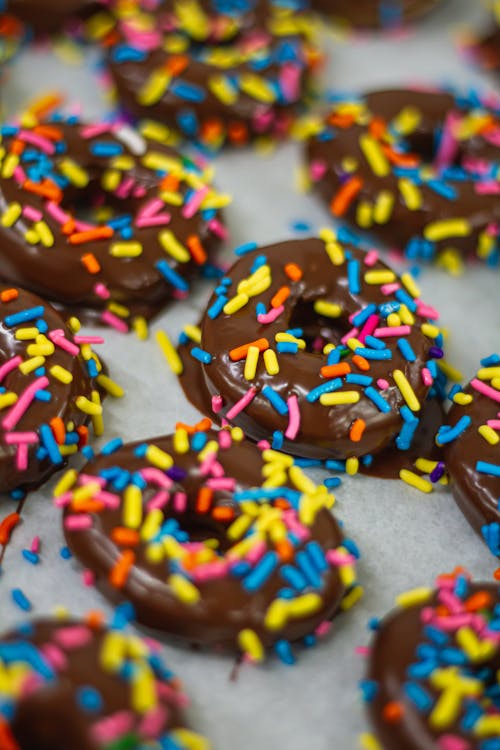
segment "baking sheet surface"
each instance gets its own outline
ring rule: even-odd
[[[227,656],[194,652],[164,643],[170,665],[181,676],[192,699],[192,725],[209,736],[218,750],[267,750],[283,748],[290,750],[349,750],[356,747],[359,733],[367,730],[356,686],[363,673],[362,659],[354,653],[356,645],[366,643],[366,621],[390,608],[396,594],[407,588],[431,584],[437,574],[462,564],[476,576],[489,577],[498,564],[459,513],[450,494],[442,489],[427,497],[398,482],[346,477],[337,492],[337,513],[363,553],[358,573],[366,595],[352,611],[335,620],[332,636],[315,648],[301,653],[295,668],[286,667],[273,657],[262,668],[241,667],[234,682],[229,682],[234,660]],[[449,82],[488,91],[495,83],[466,66],[454,49],[452,33],[458,24],[479,23],[487,18],[483,6],[474,0],[450,0],[409,35],[399,38],[367,36],[343,41],[328,33],[325,40],[330,58],[324,78],[328,86],[350,91],[389,84]],[[11,588],[21,588],[32,603],[34,615],[46,614],[61,604],[77,615],[93,607],[109,611],[105,600],[92,589],[83,587],[79,563],[62,559],[59,552],[64,545],[59,515],[50,502],[52,483],[30,496],[5,557],[0,578],[0,630],[20,622],[24,616],[11,600]],[[234,246],[252,240],[264,243],[298,235],[291,226],[300,219],[315,230],[329,223],[326,211],[310,197],[301,195],[294,190],[294,175],[301,149],[289,143],[265,158],[250,151],[226,153],[216,159],[218,186],[234,195],[234,205],[226,212]],[[103,352],[113,375],[127,390],[126,399],[106,402],[106,440],[118,435],[129,441],[170,432],[177,420],[197,420],[200,415],[188,404],[155,343],[107,332]],[[500,316],[499,273],[478,265],[457,280],[436,269],[425,269],[419,281],[424,299],[440,308],[443,323],[450,332],[447,358],[470,378],[478,359],[500,349]],[[3,90],[6,113],[13,116],[34,97],[53,88],[67,93],[69,104],[80,104],[85,117],[106,114],[106,101],[96,86],[96,55],[89,53],[80,65],[66,66],[45,48],[23,54],[10,71]],[[209,286],[201,284],[190,300],[170,308],[154,322],[153,329],[164,329],[174,338],[186,322],[195,322],[209,294]],[[21,556],[36,534],[41,537],[41,562],[34,568]],[[0,519],[15,508],[11,500],[0,500]]]

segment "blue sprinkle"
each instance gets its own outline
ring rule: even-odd
[[[375,698],[378,692],[378,681],[366,679],[359,682],[359,686],[362,696],[363,701],[368,703],[372,702]]]
[[[416,356],[413,350],[411,345],[407,339],[401,338],[397,340],[397,345],[401,353],[405,359],[409,362],[416,362]]]
[[[289,412],[288,406],[285,400],[281,397],[279,393],[270,386],[266,385],[262,390],[262,394],[271,404],[276,411],[281,415],[287,415]]]
[[[382,350],[374,350],[367,348],[357,347],[354,351],[354,353],[369,360],[382,361],[387,361],[392,359],[392,350],[385,348]]]
[[[298,344],[293,342],[279,342],[276,347],[278,353],[283,353],[298,354]]]
[[[404,685],[404,691],[407,696],[421,712],[427,712],[432,708],[434,701],[430,694],[421,686],[417,683],[413,682],[406,682]]]
[[[264,585],[267,580],[272,574],[278,565],[279,561],[279,557],[277,553],[272,551],[266,553],[254,568],[252,572],[242,581],[243,588],[247,591],[252,592],[256,591]]]
[[[52,395],[49,391],[45,390],[38,390],[35,394],[35,399],[39,401],[47,403],[51,401],[52,397]]]
[[[25,549],[23,550],[22,551],[22,556],[29,562],[34,565],[38,564],[39,562],[39,558],[38,554],[35,553],[30,550]]]
[[[367,387],[364,392],[366,397],[370,399],[379,410],[384,413],[387,413],[391,411],[391,407],[384,397],[379,393],[371,386]]]
[[[500,556],[500,524],[493,521],[492,523],[483,525],[481,529],[481,534],[492,554],[496,556]]]
[[[251,273],[255,273],[259,268],[267,264],[267,257],[264,255],[258,255],[254,260],[251,267],[250,271]]]
[[[50,426],[46,424],[42,424],[39,428],[40,440],[47,451],[50,459],[53,464],[60,464],[63,462],[63,458]]]
[[[381,339],[371,335],[366,335],[364,343],[368,346],[376,350],[382,350],[386,349],[386,343]]]
[[[4,322],[6,326],[11,327],[16,326],[29,321],[36,320],[44,315],[45,309],[42,305],[36,307],[27,309],[5,317]]]
[[[283,663],[289,665],[293,665],[296,661],[290,644],[287,640],[280,640],[275,643],[274,648],[277,655]]]
[[[298,566],[310,585],[318,589],[321,585],[321,577],[318,571],[311,561],[311,559],[304,549],[296,553],[296,562]]]
[[[369,317],[377,312],[377,307],[374,303],[370,303],[370,304],[353,316],[352,321],[353,325],[358,328],[362,326],[367,321]]]
[[[353,384],[358,385],[365,387],[369,386],[373,381],[373,377],[359,374],[349,373],[345,378],[345,382],[349,384]]]
[[[273,432],[272,439],[272,448],[275,450],[280,450],[283,446],[284,441],[284,437],[283,432],[279,431],[280,430],[276,430]]]
[[[21,589],[11,589],[11,596],[14,603],[21,609],[26,612],[31,611],[32,607],[31,603],[24,593],[23,593]]]
[[[191,349],[191,355],[196,359],[204,364],[210,364],[212,360],[212,355],[208,352],[196,346]]]
[[[172,269],[166,259],[160,259],[155,265],[167,282],[181,291],[187,292],[189,290],[189,286],[185,279],[180,276],[177,272]]]
[[[306,399],[308,402],[313,403],[319,399],[321,395],[339,390],[342,386],[342,380],[339,378],[335,378],[332,380],[324,383],[318,386],[312,390],[307,394]]]
[[[101,454],[106,455],[110,455],[120,449],[123,445],[123,440],[118,437],[107,442],[101,449]]]
[[[338,364],[340,361],[342,354],[342,350],[340,347],[336,347],[338,348],[333,349],[328,353],[327,360],[327,365],[331,365]]]
[[[199,86],[178,80],[171,82],[169,89],[174,95],[186,101],[193,102],[202,102],[205,98],[205,91]]]
[[[124,146],[116,142],[105,142],[95,141],[90,146],[90,151],[94,156],[107,158],[111,157],[115,157],[121,155],[124,151]]]
[[[295,567],[289,564],[281,566],[280,573],[283,579],[295,589],[300,592],[304,590],[308,586],[305,576]]]
[[[80,686],[76,692],[76,700],[80,707],[85,711],[89,713],[96,713],[100,712],[103,706],[103,702],[101,694],[94,688],[89,686]]]
[[[485,474],[492,476],[500,477],[500,465],[498,465],[482,461],[477,461],[476,466],[476,471],[480,473]]]
[[[360,275],[360,262],[357,260],[350,260],[347,265],[347,271],[348,287],[351,294],[358,294],[361,292]]]
[[[208,437],[206,433],[202,432],[195,432],[192,436],[190,442],[192,450],[196,452],[202,451],[208,441]]]
[[[70,550],[67,546],[60,548],[60,555],[62,559],[67,560],[71,559],[72,558],[72,554]]]
[[[480,363],[482,367],[489,367],[494,366],[500,364],[500,355],[499,355],[495,353],[481,360]]]
[[[453,427],[444,424],[438,431],[436,438],[437,444],[442,446],[452,442],[459,437],[462,433],[468,429],[472,422],[471,417],[467,415],[463,415]]]
[[[208,316],[212,319],[216,319],[222,312],[225,305],[228,301],[228,297],[224,295],[220,295],[212,305],[208,308],[207,312]]]
[[[321,572],[325,571],[330,567],[326,559],[324,552],[322,548],[317,541],[312,541],[307,544],[305,549],[311,560],[317,569]]]
[[[259,245],[255,242],[248,242],[250,243],[243,244],[237,247],[233,252],[238,256],[242,256],[247,254],[257,249]]]
[[[341,478],[337,477],[329,477],[324,480],[324,484],[328,489],[332,489],[336,488],[341,485],[342,481]]]

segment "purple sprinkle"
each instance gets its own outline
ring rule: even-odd
[[[179,467],[174,466],[168,469],[166,473],[169,478],[176,482],[179,482],[185,479],[187,475],[186,471]]]
[[[437,466],[434,469],[430,474],[430,479],[432,483],[436,483],[437,482],[441,479],[444,474],[445,466],[443,462],[438,462]]]
[[[444,355],[444,353],[442,349],[438,347],[434,346],[432,346],[429,351],[430,357],[434,359],[441,359]]]

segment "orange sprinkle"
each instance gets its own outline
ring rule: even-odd
[[[19,514],[14,512],[6,516],[0,523],[0,544],[5,545],[9,542],[11,534],[16,525],[20,522],[21,518]]]
[[[493,600],[491,594],[486,591],[478,591],[470,596],[465,602],[465,608],[467,612],[476,612],[480,610],[485,609],[492,607]]]
[[[383,152],[389,161],[396,166],[409,167],[409,168],[417,166],[419,162],[418,158],[412,154],[407,154],[399,153],[395,151],[389,146],[382,144],[381,146]]]
[[[87,271],[91,274],[96,274],[100,272],[101,268],[99,263],[97,259],[93,253],[87,253],[81,256],[81,261],[85,267]]]
[[[392,723],[396,723],[400,721],[404,713],[404,709],[403,704],[397,701],[393,701],[386,703],[382,711],[382,715],[385,721]]]
[[[182,422],[177,422],[175,425],[176,430],[179,429],[184,429],[189,435],[193,435],[197,432],[203,432],[208,430],[212,427],[212,422],[209,418],[205,417],[198,422],[194,425],[190,425]]]
[[[289,502],[286,498],[279,497],[274,501],[274,505],[275,507],[283,510],[287,510],[291,507]]]
[[[97,227],[93,229],[74,233],[69,238],[69,242],[74,245],[78,245],[100,239],[107,239],[112,237],[114,233],[113,227],[105,226]]]
[[[213,495],[213,490],[208,487],[201,487],[198,493],[196,503],[196,512],[201,513],[208,513],[210,509],[212,501]]]
[[[211,119],[204,122],[201,127],[202,140],[208,142],[217,142],[221,137],[223,133],[223,126],[221,120],[217,119]]]
[[[2,302],[6,303],[14,300],[18,298],[19,294],[18,290],[14,288],[10,288],[5,290],[1,292],[0,297]]]
[[[53,434],[56,441],[59,445],[63,445],[66,437],[66,432],[64,422],[61,417],[55,417],[50,420],[49,424],[51,428]]]
[[[351,370],[350,364],[346,362],[342,362],[337,364],[323,366],[320,371],[322,376],[329,378],[339,377],[345,375],[349,374]]]
[[[301,268],[297,264],[293,263],[287,263],[284,267],[285,274],[293,281],[299,281],[302,277],[303,273]]]
[[[78,427],[77,426],[76,431],[79,436],[78,448],[80,449],[85,446],[88,442],[88,426],[82,425]]]
[[[364,420],[359,418],[355,420],[351,427],[349,436],[351,441],[356,442],[360,442],[366,427],[366,424]]]
[[[236,144],[243,145],[248,142],[248,130],[246,124],[243,122],[234,122],[229,124],[227,132],[230,141]]]
[[[15,140],[12,144],[10,149],[11,153],[15,154],[16,155],[20,155],[24,152],[25,148],[26,147],[24,142],[20,140]]]
[[[61,129],[53,125],[45,124],[41,124],[33,127],[33,132],[49,140],[58,141],[63,139],[63,134]]]
[[[71,217],[62,225],[61,229],[64,235],[69,236],[71,235],[75,232],[76,228],[75,220]]]
[[[41,183],[36,183],[28,179],[23,183],[23,189],[57,203],[61,202],[63,196],[62,191],[55,183],[50,180],[46,179]]]
[[[353,363],[360,371],[370,371],[370,363],[367,359],[360,355],[355,355],[351,358]]]
[[[450,611],[446,606],[442,605],[437,605],[435,609],[435,612],[437,616],[446,618],[450,615]]]
[[[36,117],[41,119],[60,106],[64,101],[64,96],[54,93],[43,97],[33,105],[30,108],[30,112],[36,116]]]
[[[493,576],[495,579],[500,581],[500,567],[494,571]]]
[[[214,519],[221,522],[229,522],[233,520],[235,516],[235,513],[233,508],[229,506],[218,506],[213,509],[211,514]]]
[[[374,137],[378,139],[382,138],[385,134],[387,129],[385,121],[379,117],[374,117],[370,123],[369,128],[370,134]]]
[[[327,119],[327,120],[330,125],[344,129],[349,127],[354,124],[355,118],[353,114],[347,114],[331,113]]]
[[[160,185],[161,189],[170,192],[177,192],[180,183],[180,179],[177,175],[173,174],[169,174],[162,178]]]
[[[137,530],[124,527],[115,527],[112,531],[110,536],[113,542],[120,546],[130,547],[134,547],[138,545],[140,540],[139,534]]]
[[[186,240],[186,244],[194,260],[197,264],[201,265],[205,263],[207,259],[207,254],[203,247],[201,242],[198,236],[194,235],[190,235]]]
[[[353,176],[343,184],[333,198],[330,205],[330,209],[333,215],[339,217],[345,214],[363,186],[363,181],[360,177]]]
[[[123,588],[127,581],[131,569],[135,562],[135,553],[131,550],[124,550],[110,571],[109,578],[110,583],[117,588]]]
[[[100,628],[104,624],[105,620],[104,614],[98,610],[90,610],[85,616],[85,624],[90,628],[96,630]]]
[[[21,750],[18,744],[15,740],[13,736],[10,728],[8,724],[2,719],[0,721],[0,747],[4,750]]]
[[[172,55],[167,61],[165,65],[166,70],[174,77],[179,76],[187,67],[189,63],[189,58],[185,55]]]
[[[267,350],[269,347],[269,341],[265,338],[260,338],[260,339],[250,342],[249,343],[230,350],[229,354],[231,361],[238,361],[246,358],[250,345],[258,348],[260,352]]]
[[[271,305],[273,308],[277,308],[285,302],[288,298],[290,294],[290,288],[287,286],[282,286],[275,294],[271,300]]]
[[[292,560],[294,556],[294,548],[292,543],[287,539],[283,539],[276,543],[275,547],[278,554],[281,562],[287,562]]]
[[[105,508],[105,504],[101,501],[89,498],[83,499],[72,500],[70,507],[74,511],[80,513],[101,513]]]

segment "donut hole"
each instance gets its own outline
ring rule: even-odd
[[[339,318],[327,317],[319,314],[315,309],[315,301],[300,299],[294,307],[289,323],[289,328],[302,330],[300,337],[306,341],[306,350],[313,353],[321,352],[326,343],[338,346],[345,335],[352,328],[347,315],[342,314]]]
[[[186,533],[192,542],[205,542],[211,539],[216,545],[216,552],[222,556],[232,545],[227,536],[227,526],[223,523],[216,520],[209,514],[188,512],[173,516],[179,525],[180,530]]]

